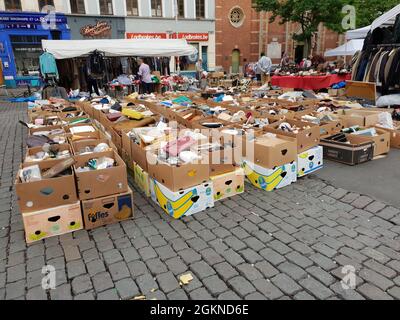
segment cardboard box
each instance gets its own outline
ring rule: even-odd
[[[149,171],[148,168],[147,153],[146,149],[142,148],[141,146],[137,144],[132,140],[130,140],[131,142],[131,159],[135,162],[142,168],[146,171],[148,172]]]
[[[83,224],[80,201],[76,202],[78,203],[56,207],[39,211],[29,213],[25,213],[22,215],[25,231],[26,242],[29,244],[47,238],[77,231],[83,229]]]
[[[369,110],[359,110],[353,109],[351,110],[341,110],[337,112],[337,113],[341,119],[343,119],[345,123],[344,123],[346,127],[358,126],[365,127],[369,127],[374,126],[379,123],[379,114],[383,112],[379,111]]]
[[[133,218],[134,214],[133,193],[129,188],[127,192],[115,195],[98,198],[95,199],[82,201],[82,211],[85,228],[87,231],[99,227],[116,223]]]
[[[245,172],[245,175],[252,185],[259,189],[266,191],[271,191],[283,188],[297,181],[297,165],[296,161],[285,165],[276,167],[271,169],[265,168],[245,160],[242,166]]]
[[[332,137],[325,138],[321,140],[321,144],[324,148],[324,158],[327,159],[350,165],[355,165],[363,163],[372,160],[374,152],[374,144],[373,140],[362,136],[350,135],[346,135],[346,137],[350,143],[341,142],[332,140]]]
[[[116,162],[116,166],[107,169],[84,172],[76,172],[76,176],[79,199],[82,200],[86,200],[93,199],[126,192],[128,191],[127,176],[127,169],[125,164],[118,154],[114,151],[108,151],[108,152],[88,154],[89,155],[76,156],[75,170],[80,167],[86,166],[87,162],[91,159],[105,157],[113,158]]]
[[[291,120],[287,119],[287,120],[277,122],[265,127],[264,126],[264,131],[270,132],[298,139],[297,140],[297,154],[299,154],[310,149],[311,148],[318,145],[320,140],[320,131],[319,126],[311,123],[295,120]],[[284,122],[288,123],[292,126],[296,126],[302,128],[299,133],[295,134],[290,132],[285,132],[279,129],[279,126]],[[302,129],[306,127],[308,129]]]
[[[391,147],[400,149],[400,125],[397,129],[393,129],[395,130],[380,127],[376,127],[387,132],[390,134],[390,139]]]
[[[93,148],[102,143],[108,144],[111,150],[113,148],[110,144],[109,140],[104,138],[100,138],[102,139],[92,139],[82,140],[70,143],[72,144],[72,148],[74,155],[79,155],[78,153],[82,150],[83,150],[87,147]]]
[[[22,213],[34,212],[54,207],[72,204],[76,203],[78,200],[75,183],[75,179],[72,168],[71,173],[68,175],[47,179],[43,179],[39,181],[24,183],[19,179],[19,171],[15,184],[19,207]],[[34,165],[38,165],[42,172],[46,171],[56,165],[64,161],[64,159],[58,160],[48,160],[39,162]],[[22,164],[20,168],[25,168],[30,166],[33,164]]]
[[[214,207],[214,196],[213,185],[211,181],[178,192],[174,192],[158,182],[154,179],[150,179],[150,187],[152,200],[160,206],[167,214],[176,219],[179,219],[186,216],[190,216],[208,209]]]
[[[391,143],[390,133],[384,130],[377,128],[375,128],[376,131],[378,135],[376,136],[365,136],[366,137],[373,140],[374,142],[374,157],[381,155],[383,155],[389,153],[390,149]],[[354,135],[358,135],[355,132]],[[357,136],[362,136],[364,137],[363,135],[359,135]]]
[[[254,144],[252,141],[247,141],[247,137],[243,137],[244,158],[248,161],[256,164],[261,167],[267,168],[271,168],[293,162],[297,160],[297,138],[286,136],[276,132],[276,138],[271,138],[263,137],[267,132],[261,132],[256,134],[256,140]]]
[[[209,179],[209,165],[201,163],[192,163],[184,164],[178,167],[169,165],[168,163],[158,161],[156,154],[149,152],[147,156],[149,160],[148,165],[148,172],[151,178],[157,180],[171,190],[175,192],[206,183]]]
[[[245,176],[244,173],[244,169],[238,168],[237,170],[227,173],[220,175],[210,177],[213,183],[214,193],[214,200],[217,201],[232,197],[236,195],[244,193],[245,186],[244,181]]]
[[[299,178],[312,173],[321,169],[322,169],[323,165],[323,147],[319,146],[318,146],[298,155],[297,165],[298,169],[298,174],[297,174]]]
[[[24,163],[29,163],[32,165],[36,164],[41,161],[27,161],[27,157],[29,156],[33,156],[38,153],[41,152],[43,152],[43,148],[41,147],[35,147],[33,148],[29,148],[28,147]],[[72,156],[72,152],[69,144],[59,144],[59,151],[66,151],[66,150],[70,151],[70,156]],[[58,159],[47,158],[49,159],[41,160],[43,161],[47,161],[56,160]]]
[[[150,197],[150,183],[149,174],[142,169],[138,164],[134,164],[134,180],[136,185],[139,189],[141,191],[148,197]]]

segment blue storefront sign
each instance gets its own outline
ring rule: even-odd
[[[42,52],[42,40],[70,40],[70,29],[67,23],[67,17],[63,14],[56,13],[50,16],[43,13],[11,12],[0,12],[0,58],[3,65],[3,74],[6,86],[10,88],[32,86],[38,86],[42,83],[40,82],[39,57]]]

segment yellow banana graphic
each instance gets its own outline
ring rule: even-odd
[[[258,173],[251,168],[250,167],[247,163],[244,163],[243,168],[247,177],[254,186],[263,190],[268,191],[272,191],[281,183],[284,178],[282,175],[284,171],[282,167],[279,167],[273,174],[269,176],[265,176]]]
[[[309,154],[307,153],[302,153],[304,154],[300,154],[299,157],[299,158],[303,159],[307,159],[309,156]]]
[[[176,219],[178,219],[185,215],[192,207],[198,200],[198,198],[196,190],[189,192],[177,200],[173,201],[165,196],[161,190],[157,182],[153,181],[155,193],[157,200],[161,207],[165,212]]]

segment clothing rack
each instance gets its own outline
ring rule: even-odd
[[[400,44],[398,43],[396,44],[382,44],[375,46],[378,48],[393,47],[400,47]]]

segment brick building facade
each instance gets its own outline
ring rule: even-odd
[[[301,59],[303,56],[303,44],[297,42],[292,39],[292,35],[300,31],[299,26],[293,23],[280,24],[278,20],[273,23],[269,23],[270,14],[265,12],[258,12],[252,8],[252,0],[216,0],[216,66],[220,66],[227,72],[235,73],[243,71],[243,67],[249,62],[254,62],[258,61],[260,53],[264,52],[271,57],[274,63],[279,63],[283,52],[288,52],[290,56],[296,59]],[[313,40],[313,46],[312,53],[323,55],[325,51],[337,47],[343,43],[344,38],[336,33],[329,30],[321,25],[317,34]]]

